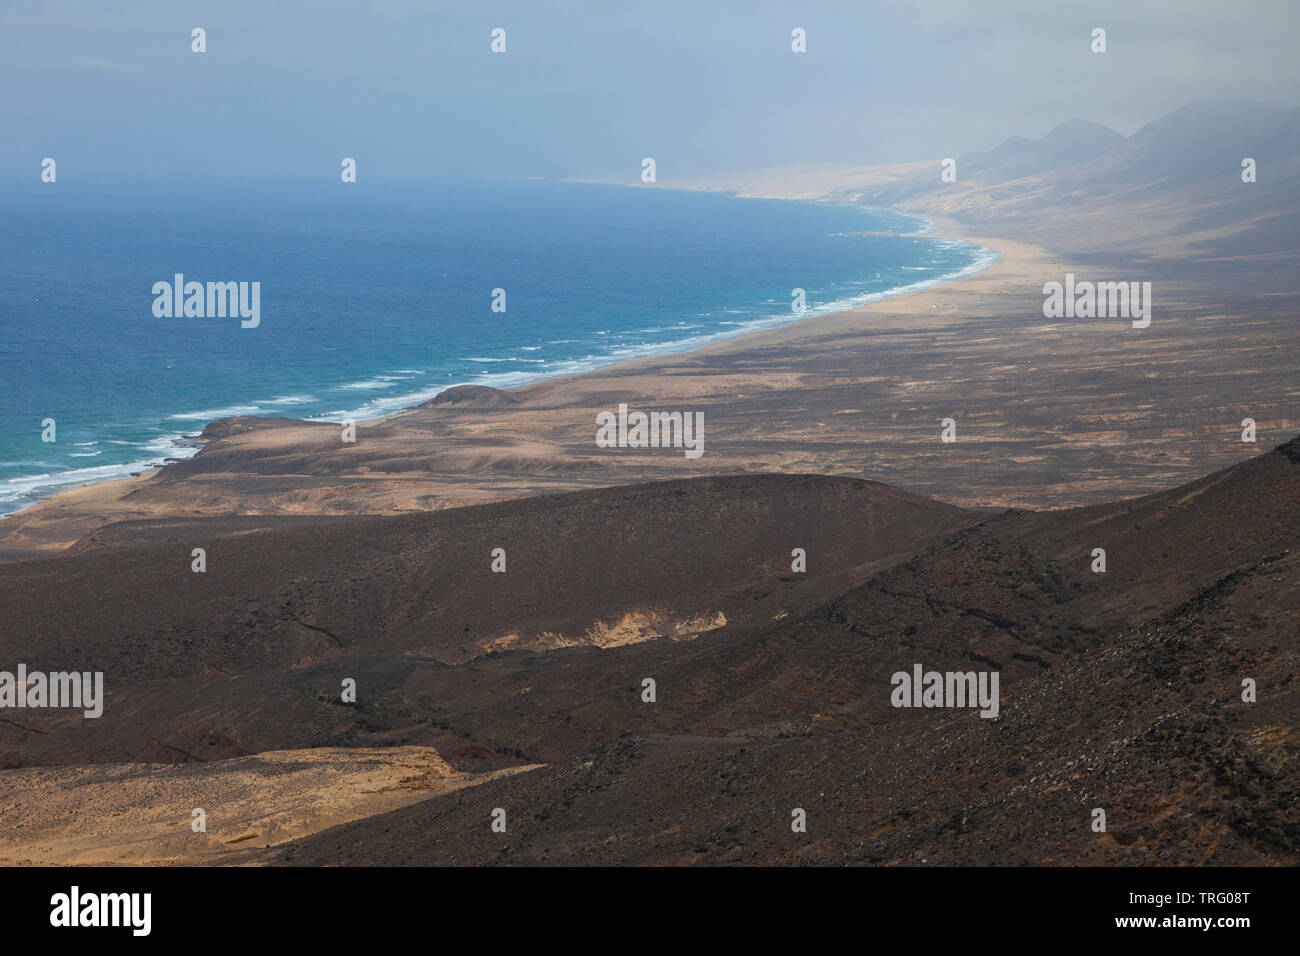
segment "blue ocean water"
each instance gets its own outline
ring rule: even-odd
[[[0,193],[0,513],[10,513],[65,487],[125,476],[195,452],[183,439],[216,418],[238,414],[362,420],[410,407],[455,384],[515,385],[793,321],[791,289],[806,289],[808,317],[978,270],[994,260],[987,248],[921,235],[925,222],[888,211],[812,203],[753,200],[661,189],[540,182],[373,188],[364,183],[299,186],[85,185],[61,181]],[[260,282],[260,326],[246,330],[237,318],[156,318],[152,286],[178,273],[188,281]],[[57,422],[57,443],[41,441],[43,419]],[[492,289],[506,290],[506,312],[492,312]]]

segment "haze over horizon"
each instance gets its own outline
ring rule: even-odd
[[[80,0],[46,3],[0,2],[0,121],[9,136],[0,156],[0,181],[39,176],[41,158],[57,158],[61,183],[112,178],[337,178],[340,157],[356,157],[362,182],[413,178],[609,178],[634,181],[642,156],[655,156],[661,185],[680,177],[809,162],[869,165],[988,150],[1011,136],[1037,137],[1072,119],[1101,123],[1125,135],[1197,99],[1250,98],[1274,107],[1293,106],[1300,66],[1292,52],[1300,39],[1300,6],[1278,0],[1257,4],[1245,13],[1209,2],[1132,4],[1108,0],[1081,10],[1050,7],[1027,17],[1007,1],[980,5],[954,0],[876,5],[761,3],[614,9],[597,3],[430,5],[400,0],[360,9],[336,0],[312,4],[142,2],[122,11]],[[1107,53],[1090,52],[1092,28],[1107,29]],[[207,30],[207,53],[190,52],[190,30]],[[490,52],[490,30],[507,30],[507,53]],[[806,29],[808,53],[791,53],[790,31]]]

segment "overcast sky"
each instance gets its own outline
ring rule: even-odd
[[[60,183],[79,177],[337,177],[341,157],[356,157],[362,179],[445,176],[637,178],[642,156],[656,157],[661,184],[674,176],[750,169],[795,162],[868,163],[928,159],[989,148],[1010,135],[1040,136],[1059,122],[1081,117],[1127,133],[1177,107],[1201,98],[1248,97],[1294,107],[1300,87],[1300,3],[1295,0],[1058,2],[1054,0],[932,0],[837,2],[610,0],[603,2],[385,0],[0,0],[0,174],[38,176],[42,157],[57,158]],[[488,48],[494,26],[507,30],[507,53],[495,56]],[[1094,26],[1108,30],[1108,53],[1088,49]],[[207,29],[207,53],[191,53],[193,27]],[[807,30],[807,54],[790,51],[794,27]]]

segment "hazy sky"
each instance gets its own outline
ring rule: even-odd
[[[600,2],[388,0],[0,0],[0,175],[38,176],[41,157],[57,159],[60,183],[81,177],[336,177],[342,156],[357,158],[361,180],[437,176],[638,178],[642,156],[657,158],[659,178],[805,162],[866,163],[927,159],[989,148],[1010,135],[1037,136],[1068,118],[1092,119],[1129,134],[1145,122],[1196,99],[1246,96],[1279,106],[1296,106],[1300,84],[1300,1],[1124,0],[1085,3],[1060,0],[918,0],[891,2],[725,2],[661,0]],[[492,27],[506,29],[508,52],[495,56],[488,48]],[[1108,30],[1108,53],[1088,49],[1094,26]],[[808,53],[790,52],[792,28],[807,30]],[[193,27],[207,29],[207,53],[190,52]]]

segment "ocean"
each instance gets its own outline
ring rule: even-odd
[[[508,387],[654,353],[676,351],[931,285],[985,268],[996,255],[977,245],[925,235],[927,222],[893,212],[842,205],[747,199],[663,189],[548,182],[458,183],[404,188],[356,184],[76,184],[61,170],[60,181],[0,193],[0,491],[0,514],[11,513],[64,488],[140,473],[198,450],[192,439],[212,419],[235,415],[272,415],[331,420],[372,418],[415,405],[458,383]],[[180,274],[189,282],[258,282],[260,291],[259,323],[244,329],[239,317],[157,317],[153,287]],[[806,311],[796,316],[791,308],[793,289],[805,289]],[[41,440],[48,419],[54,420],[56,442]]]

